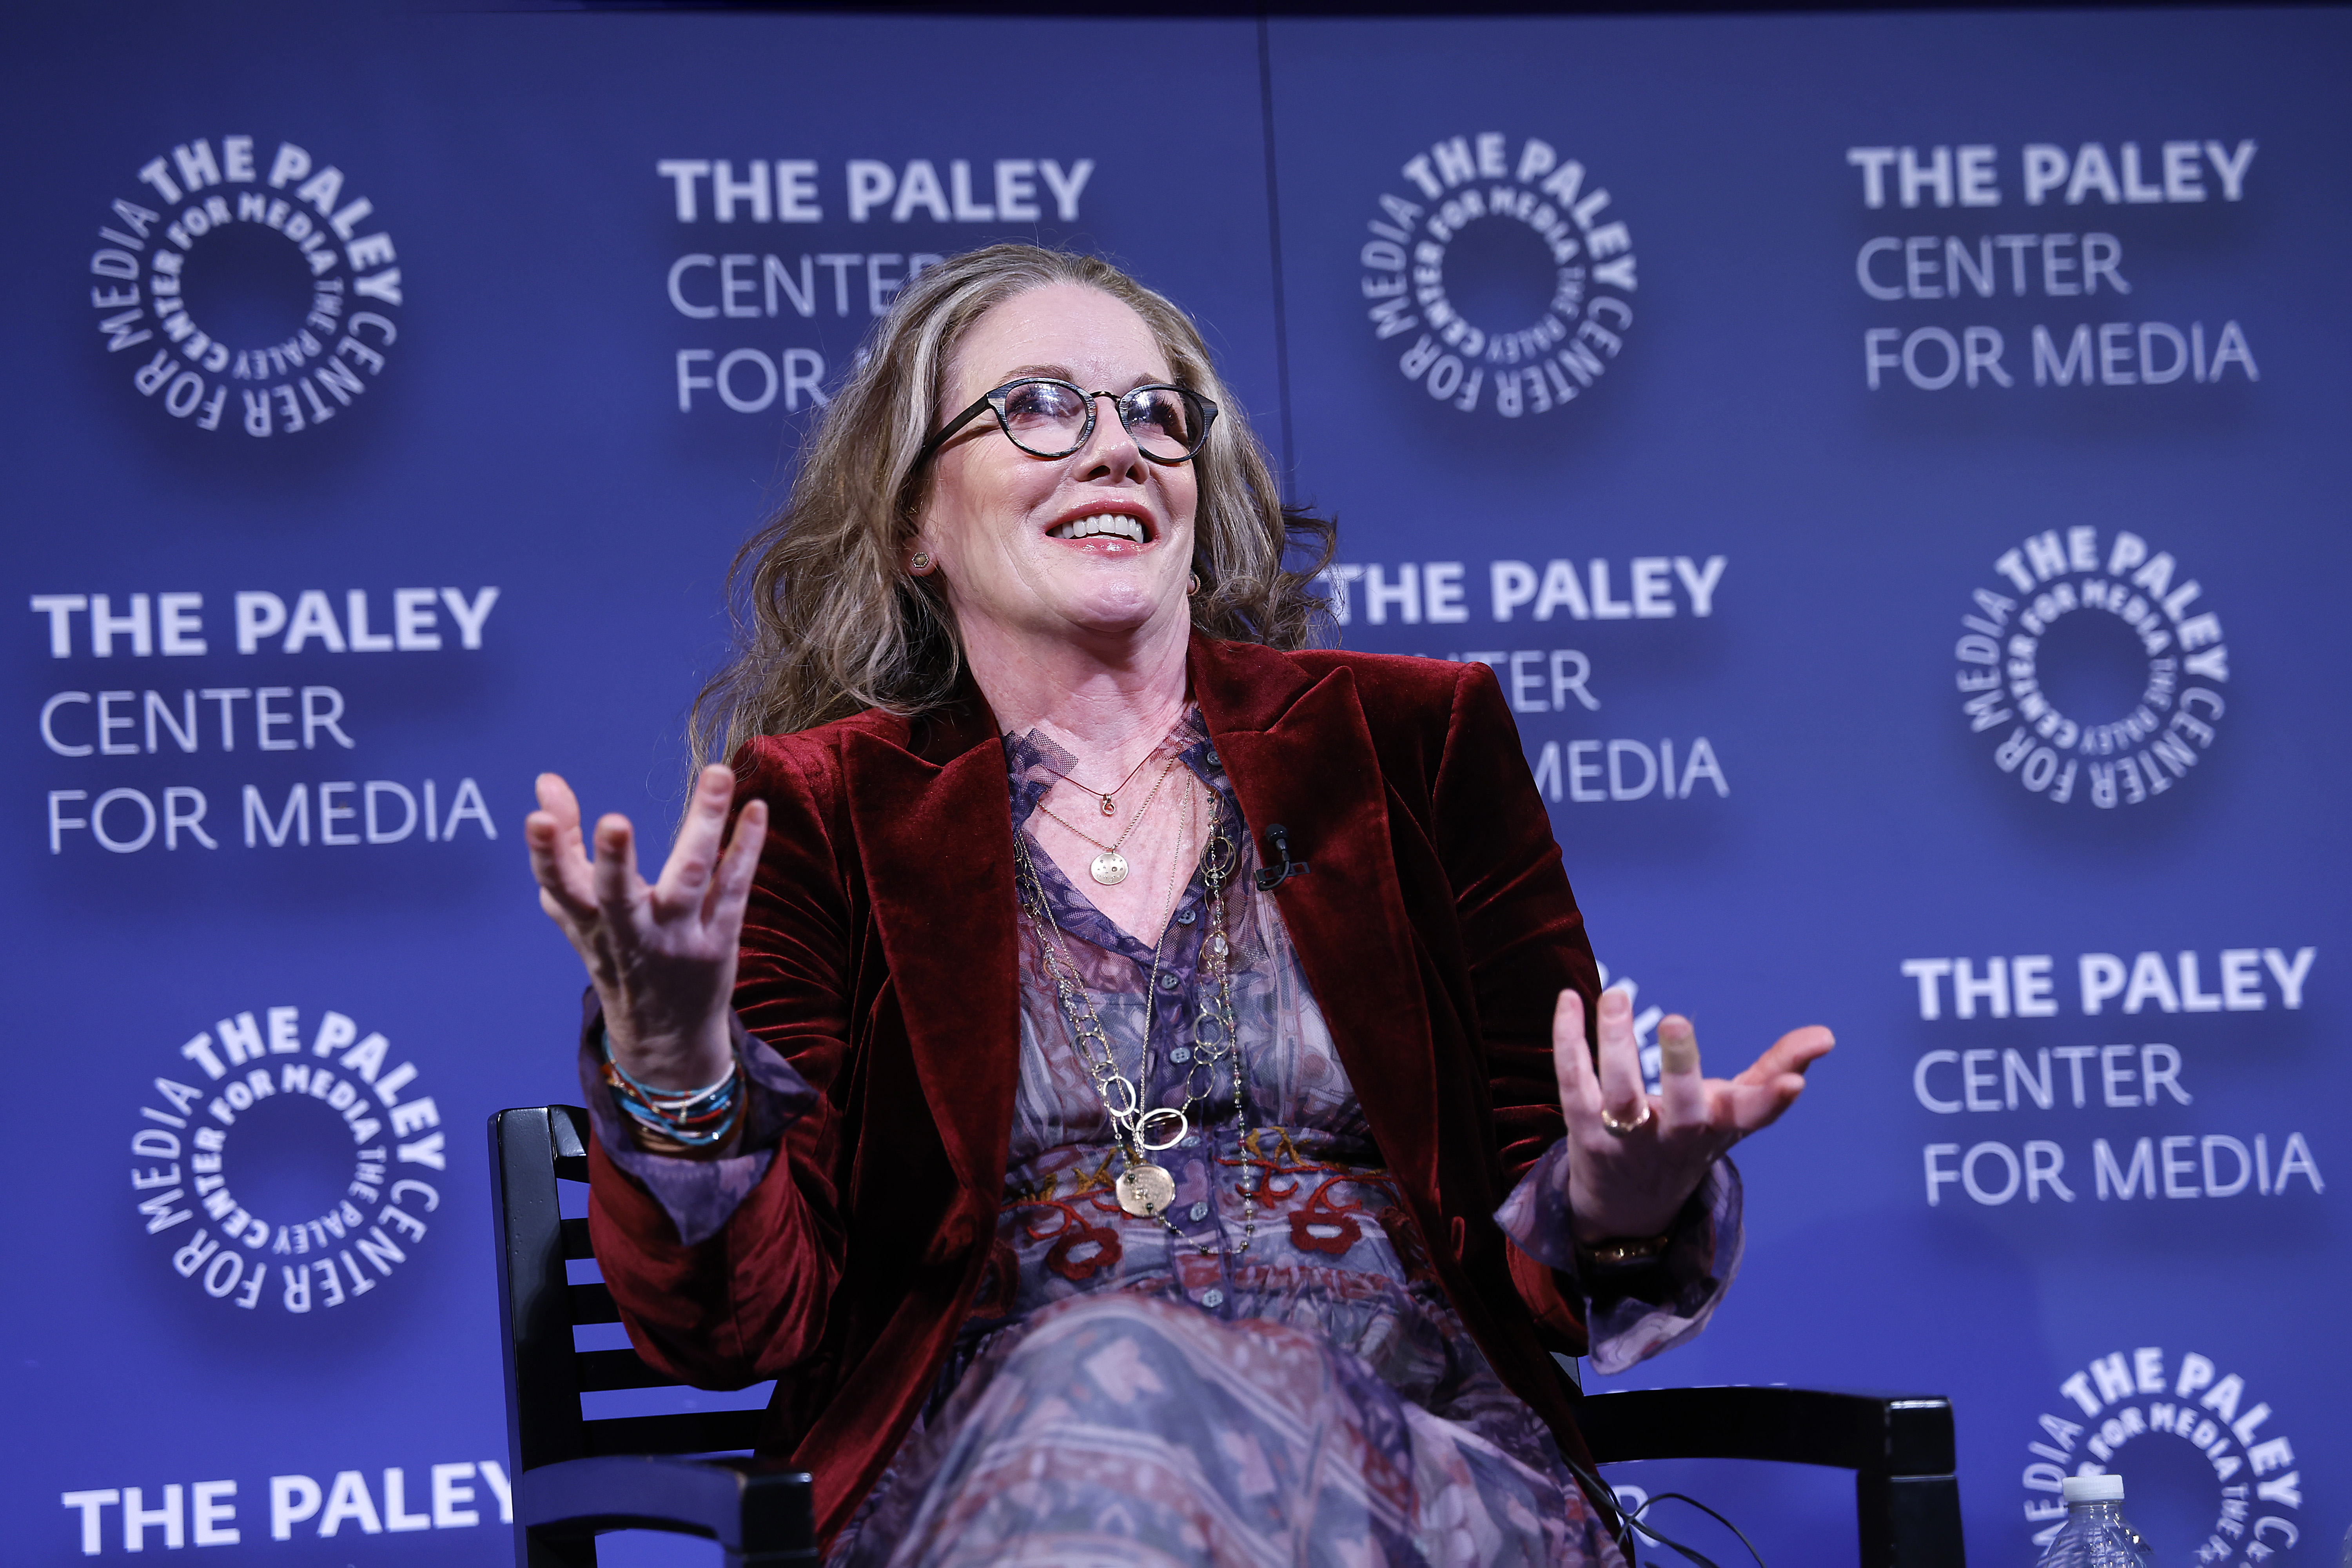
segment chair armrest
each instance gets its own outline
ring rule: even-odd
[[[1627,1391],[1586,1395],[1578,1407],[1578,1423],[1598,1463],[1661,1458],[1728,1458],[1800,1462],[1891,1477],[1950,1476],[1957,1468],[1950,1403],[1941,1396],[1840,1393],[1772,1386],[1733,1386]]]
[[[816,1563],[810,1479],[804,1472],[766,1471],[663,1455],[573,1458],[528,1470],[518,1479],[515,1519],[522,1528],[567,1534],[628,1528],[651,1529],[713,1537],[730,1554],[766,1563]]]

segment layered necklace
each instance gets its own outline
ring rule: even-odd
[[[1167,762],[1148,795],[1115,839],[1107,845],[1076,826],[1039,801],[1037,808],[1058,825],[1099,850],[1089,864],[1089,875],[1099,884],[1109,886],[1123,882],[1129,873],[1129,863],[1120,848],[1146,815],[1179,761],[1172,755]],[[1112,807],[1111,796],[1103,795],[1105,814],[1110,814]]]
[[[1144,1024],[1135,1075],[1121,1071],[1094,1002],[1071,959],[1038,871],[1020,832],[1014,834],[1018,889],[1073,1033],[1073,1045],[1107,1113],[1125,1168],[1115,1183],[1115,1196],[1124,1213],[1154,1219],[1175,1238],[1204,1256],[1216,1256],[1220,1247],[1184,1237],[1165,1215],[1176,1194],[1173,1176],[1149,1156],[1176,1146],[1193,1132],[1195,1114],[1229,1088],[1244,1158],[1241,1184],[1245,1234],[1234,1257],[1246,1251],[1255,1238],[1256,1173],[1247,1163],[1249,1128],[1244,1079],[1235,1030],[1225,897],[1238,860],[1235,846],[1223,826],[1223,797],[1212,791],[1208,834],[1198,866],[1203,887],[1208,926],[1202,951],[1209,982],[1197,1007],[1192,1043],[1171,1049],[1171,1059],[1186,1067],[1182,1107],[1145,1107],[1154,1061],[1150,1042],[1166,921],[1163,917],[1144,997]],[[1171,915],[1182,853],[1180,846],[1171,869]],[[1187,842],[1197,796],[1188,793]]]

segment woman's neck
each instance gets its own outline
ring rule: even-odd
[[[1185,706],[1189,623],[1176,618],[1132,638],[1097,647],[1059,637],[1042,639],[1008,634],[997,628],[974,628],[963,648],[972,674],[1003,731],[1019,735],[1037,731],[1073,755],[1075,776],[1106,788],[1150,753],[1172,728]]]

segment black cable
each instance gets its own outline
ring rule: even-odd
[[[1760,1554],[1739,1529],[1727,1518],[1706,1505],[1685,1494],[1669,1491],[1652,1495],[1631,1517],[1631,1523],[1660,1542],[1710,1568],[1715,1567],[1681,1546],[1658,1534],[1639,1516],[1657,1501],[1670,1499],[1685,1502],[1706,1513],[1732,1532],[1748,1551],[1759,1568],[1766,1568]]]
[[[1588,1468],[1562,1456],[1563,1463],[1598,1503],[1603,1515],[1603,1526],[1630,1568],[1637,1568],[1637,1532],[1676,1552],[1702,1568],[1717,1568],[1717,1564],[1699,1552],[1667,1536],[1639,1517],[1653,1502],[1669,1498],[1689,1503],[1730,1530],[1760,1568],[1765,1568],[1763,1559],[1745,1535],[1724,1516],[1687,1495],[1676,1492],[1660,1492],[1630,1515],[1615,1503],[1615,1490]]]
[[[1627,1516],[1633,1528],[1702,1568],[1717,1568],[1717,1564],[1695,1549],[1664,1535],[1637,1518]]]
[[[1634,1568],[1636,1545],[1631,1520],[1617,1504],[1615,1490],[1591,1470],[1562,1454],[1562,1462],[1580,1484],[1588,1498],[1594,1501],[1601,1513],[1604,1531],[1618,1548],[1628,1568]]]

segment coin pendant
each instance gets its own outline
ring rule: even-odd
[[[1134,1165],[1119,1175],[1116,1182],[1116,1195],[1122,1211],[1136,1217],[1150,1217],[1158,1214],[1172,1201],[1175,1190],[1173,1179],[1164,1168],[1147,1163]]]
[[[1090,875],[1099,885],[1115,885],[1124,880],[1129,873],[1129,862],[1123,855],[1116,850],[1106,850],[1094,858],[1090,865]]]

